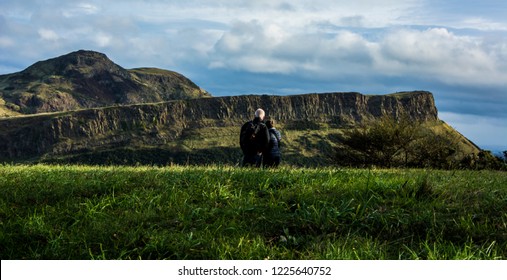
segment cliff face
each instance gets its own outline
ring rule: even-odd
[[[4,119],[0,119],[0,161],[10,161],[20,159],[34,159],[50,156],[74,154],[130,146],[133,142],[137,145],[165,145],[184,137],[186,131],[206,127],[238,127],[246,121],[253,118],[254,111],[258,108],[262,108],[271,116],[288,129],[304,123],[327,124],[332,127],[346,127],[357,124],[367,119],[378,117],[385,113],[397,115],[405,112],[415,120],[426,121],[437,121],[437,110],[431,93],[421,91],[386,95],[364,95],[357,93],[334,93],[285,96],[237,96],[181,100],[152,104],[121,106],[28,116]]]
[[[36,63],[21,72],[5,75],[0,75],[0,117],[34,113],[66,111],[87,108],[101,107],[122,104],[132,104],[194,98],[210,96],[207,92],[201,89],[191,81],[182,75],[175,72],[152,68],[142,68],[127,70],[116,64],[105,55],[97,52],[82,50],[58,57]]]

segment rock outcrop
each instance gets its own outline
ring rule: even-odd
[[[96,109],[88,109],[69,112],[50,113],[12,118],[0,119],[0,161],[13,161],[21,159],[38,159],[43,157],[73,154],[123,147],[127,147],[132,144],[152,146],[168,144],[184,137],[185,131],[205,127],[238,127],[253,116],[253,112],[260,107],[277,120],[288,129],[295,129],[301,125],[326,124],[331,127],[349,127],[384,114],[398,115],[403,113],[408,115],[415,120],[424,121],[434,121],[438,119],[433,97],[430,92],[419,91],[382,95],[363,95],[359,93],[333,93],[280,96],[257,95],[205,98],[189,100],[180,100],[151,104],[118,106]]]

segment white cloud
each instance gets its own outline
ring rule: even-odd
[[[403,73],[411,75],[428,75],[448,83],[501,84],[506,84],[507,76],[498,69],[497,64],[506,62],[498,61],[499,57],[493,53],[489,52],[483,44],[482,39],[468,36],[458,36],[444,28],[431,28],[424,31],[405,29],[388,34],[381,43],[382,52],[378,62],[378,68],[397,76]]]
[[[370,44],[361,35],[347,31],[340,31],[335,34],[329,34],[323,33],[319,34],[295,33],[286,30],[281,26],[272,23],[265,26],[256,21],[235,23],[229,32],[224,33],[215,46],[214,52],[210,54],[212,67],[228,67],[239,70],[257,72],[289,74],[302,71],[307,71],[326,76],[331,72],[344,72],[344,65],[354,65],[359,68],[363,68],[363,62],[367,65],[371,63]]]
[[[95,43],[100,47],[106,47],[110,46],[113,40],[112,36],[102,32],[98,32],[100,33],[95,34],[94,39]]]
[[[64,6],[62,13],[64,17],[71,18],[69,17],[74,17],[86,15],[91,15],[96,14],[101,10],[96,5],[89,3],[83,3],[85,2],[77,3],[73,4],[75,3],[69,2],[68,6]]]
[[[384,29],[384,33],[380,39],[368,39],[360,33],[344,30],[322,33],[311,33],[293,32],[275,24],[264,25],[256,20],[250,22],[235,22],[230,31],[225,32],[210,55],[210,66],[235,69],[244,71],[287,74],[295,73],[317,75],[331,79],[341,75],[368,75],[392,77],[412,77],[436,80],[449,84],[500,85],[507,85],[507,73],[503,70],[507,64],[507,58],[505,52],[507,41],[486,45],[481,37],[459,36],[444,28],[430,28],[423,31],[409,28],[395,29]]]
[[[470,28],[487,31],[494,30],[498,30],[507,31],[507,23],[503,22],[494,21],[480,17],[468,17],[470,18],[465,18],[461,21],[462,22],[456,25],[461,28]]]
[[[423,25],[444,26],[448,28],[481,30],[482,31],[500,30],[507,31],[507,13],[506,2],[502,0],[485,0],[480,2],[472,0],[449,1],[433,0],[425,0],[421,2],[421,9],[412,17],[411,24]]]
[[[136,54],[137,61],[171,61],[171,64],[200,60],[211,69],[232,69],[256,73],[277,73],[296,76],[305,75],[331,80],[344,75],[403,77],[423,77],[451,84],[505,84],[507,80],[507,39],[500,36],[486,38],[476,33],[472,35],[455,34],[447,28],[428,28],[394,27],[400,24],[413,24],[428,16],[426,1],[338,1],[318,0],[310,2],[299,0],[289,2],[280,0],[262,1],[207,1],[189,0],[184,2],[151,1],[147,2],[129,1],[112,5],[90,1],[68,1],[63,4],[51,1],[47,2],[47,7],[38,4],[14,3],[8,5],[17,8],[8,10],[5,21],[9,21],[9,14],[27,14],[23,9],[33,11],[32,21],[37,27],[26,24],[17,26],[24,29],[34,28],[41,39],[60,43],[46,46],[69,49],[73,46],[99,50],[113,50],[126,53],[123,57],[129,62],[135,58],[128,56]],[[489,19],[482,15],[474,18],[468,13],[461,17],[458,12],[452,16],[455,20],[492,28],[501,28],[497,19]],[[3,39],[1,43],[5,47],[11,42],[27,50],[33,45],[28,38],[9,40]],[[25,36],[30,36],[30,32],[24,32]]]
[[[15,41],[11,38],[6,36],[0,36],[0,48],[7,48],[11,47],[15,45]]]
[[[41,38],[41,39],[49,41],[55,41],[59,39],[60,38],[57,33],[53,30],[44,28],[40,28],[38,31],[38,33]]]
[[[122,13],[126,14],[136,11],[136,16],[144,21],[158,24],[166,22],[168,19],[177,20],[197,19],[227,24],[237,21],[249,22],[254,20],[266,24],[271,23],[282,26],[287,30],[302,30],[307,28],[308,23],[326,21],[333,25],[341,26],[383,27],[395,24],[403,24],[407,21],[403,18],[410,15],[421,6],[420,1],[416,0],[401,1],[395,0],[382,1],[370,0],[353,1],[343,0],[321,0],[309,1],[299,0],[287,1],[283,0],[255,1],[232,1],[228,0],[212,1],[185,1],[152,1],[146,2],[132,1],[128,4],[115,6],[113,10],[110,5],[101,8],[112,14]]]

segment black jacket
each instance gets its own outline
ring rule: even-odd
[[[240,135],[240,145],[242,150],[244,154],[253,154],[265,152],[268,148],[270,140],[270,135],[266,126],[260,119],[256,117],[251,121],[246,122],[241,128]],[[249,130],[255,129],[254,136],[251,136]]]

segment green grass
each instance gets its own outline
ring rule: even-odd
[[[277,170],[244,169],[224,166],[200,167],[110,167],[37,165],[33,166],[0,165],[0,259],[7,259],[507,259],[507,173],[486,171],[382,170],[352,169],[309,169],[285,167]]]
[[[153,165],[164,166],[173,164],[180,165],[205,165],[209,164],[234,165],[239,165],[242,159],[242,154],[239,144],[239,127],[219,127],[212,125],[200,128],[185,129],[179,139],[163,145],[147,145],[142,142],[147,138],[136,138],[130,139],[127,147],[118,147],[106,148],[103,144],[82,153],[61,155],[47,155],[36,162],[47,164],[74,164],[97,165]],[[283,141],[282,145],[283,163],[294,166],[307,167],[317,167],[334,165],[333,160],[335,141],[344,130],[335,128],[324,128],[318,131],[306,130],[287,130],[281,126]],[[86,147],[87,145],[69,138],[66,145],[82,146]],[[21,163],[31,162],[34,158],[30,158]],[[162,132],[161,135],[168,135],[170,132]],[[101,140],[97,136],[94,140]],[[103,141],[107,142],[106,135]],[[165,131],[161,127],[159,131]]]

